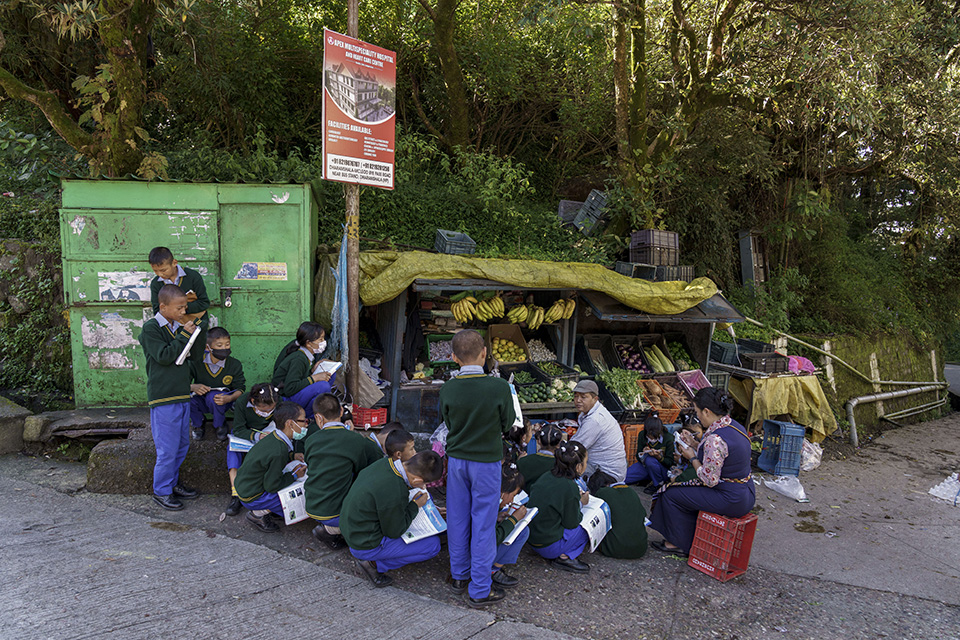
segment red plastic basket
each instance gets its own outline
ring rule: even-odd
[[[688,565],[721,581],[725,582],[744,573],[747,569],[758,518],[756,514],[751,513],[739,518],[729,518],[701,510],[698,517],[695,537],[689,554]]]
[[[356,427],[367,429],[384,425],[387,421],[388,413],[388,408],[363,408],[354,404],[352,408],[353,420]]]
[[[621,426],[623,432],[626,457],[628,466],[636,462],[636,458],[638,438],[643,429],[643,425],[631,424]]]

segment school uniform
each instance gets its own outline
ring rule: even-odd
[[[313,415],[313,401],[319,395],[330,392],[336,374],[328,381],[310,381],[311,372],[314,362],[314,354],[302,347],[285,357],[275,369],[272,384],[280,388],[284,398],[298,404],[304,408],[307,415]]]
[[[599,547],[600,552],[605,556],[624,559],[634,559],[642,557],[647,549],[647,532],[644,524],[646,513],[640,498],[636,492],[625,484],[616,484],[601,488],[594,492],[595,497],[605,501],[609,507],[612,527],[603,538]]]
[[[232,429],[232,433],[235,437],[255,442],[264,434],[275,429],[270,416],[264,417],[258,415],[254,406],[249,400],[249,392],[240,396],[234,406],[241,408],[234,411],[234,419]],[[230,451],[228,447],[227,456],[227,469],[239,469],[244,457],[243,452]],[[233,495],[237,495],[234,488]]]
[[[315,473],[309,474],[305,483],[306,511],[311,518],[331,527],[338,527],[343,501],[361,471],[374,462],[383,458],[381,449],[362,434],[349,430],[342,422],[326,423],[318,432],[305,438],[305,461],[309,469],[316,469]]]
[[[536,506],[539,512],[529,525],[530,531],[529,544],[541,556],[548,559],[555,559],[564,554],[573,559],[581,554],[589,541],[587,532],[581,527],[580,490],[575,480],[564,478],[559,478],[548,472],[536,481],[530,492],[528,507]]]
[[[528,541],[530,534],[529,526],[519,533],[517,537],[511,545],[504,545],[503,543],[507,536],[510,535],[516,526],[518,521],[516,517],[512,515],[508,515],[496,525],[496,538],[497,548],[491,572],[496,572],[497,568],[496,565],[505,565],[516,564],[520,552],[524,544]]]
[[[283,513],[278,491],[297,481],[296,475],[291,472],[284,472],[284,468],[292,461],[293,443],[282,430],[275,430],[261,438],[245,456],[236,476],[234,487],[238,496],[245,507],[251,510],[268,510],[282,517]]]
[[[435,557],[440,551],[440,536],[432,536],[407,544],[401,538],[419,512],[419,507],[409,497],[410,486],[402,462],[381,458],[361,471],[343,501],[339,523],[342,534],[353,556],[360,560],[374,561],[380,573]]]
[[[629,484],[649,481],[654,487],[659,486],[667,481],[670,467],[674,466],[675,436],[665,428],[655,443],[651,444],[647,439],[644,431],[640,431],[637,442],[637,461],[628,468],[624,482]],[[663,451],[662,461],[650,455],[640,453],[645,447]]]
[[[516,417],[509,385],[503,379],[486,376],[481,365],[462,366],[458,376],[443,384],[439,395],[441,416],[448,429],[446,444],[447,465],[447,503],[448,545],[452,577],[458,580],[469,579],[469,596],[478,600],[490,596],[492,583],[490,570],[497,552],[495,527],[500,502],[502,437],[514,423]]]
[[[156,496],[170,496],[173,492],[173,488],[179,484],[179,469],[188,452],[190,423],[189,411],[191,368],[186,364],[178,366],[175,362],[191,337],[178,322],[170,322],[158,312],[153,318],[145,322],[138,339],[146,356],[147,391],[151,428],[157,455],[154,471],[153,490]],[[202,332],[197,338],[188,357],[196,362],[202,358],[204,340],[203,329],[197,329]]]
[[[212,389],[204,395],[192,395],[190,403],[191,424],[194,428],[198,428],[203,424],[204,414],[208,413],[212,415],[214,429],[220,429],[224,426],[226,418],[226,412],[234,407],[235,400],[219,406],[213,399],[218,395],[232,393],[245,388],[245,380],[241,362],[229,355],[226,359],[213,363],[210,351],[206,351],[201,363],[191,363],[191,367],[194,383],[205,385]],[[226,388],[226,391],[216,390]]]
[[[197,299],[187,304],[186,314],[196,314],[207,310],[211,304],[205,288],[205,284],[201,275],[196,270],[177,265],[177,274],[171,281],[155,276],[150,284],[152,309],[155,314],[159,312],[159,302],[158,297],[160,289],[166,284],[172,284],[178,286],[185,294],[192,291],[196,294]],[[204,315],[196,321],[198,325],[208,326],[208,314]]]
[[[554,453],[546,451],[541,451],[532,455],[528,455],[517,460],[516,464],[525,481],[525,486],[528,493],[533,483],[544,474],[549,472],[555,466],[555,457]]]

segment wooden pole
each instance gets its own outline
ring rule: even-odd
[[[358,388],[359,362],[359,197],[359,184],[345,184],[347,247],[346,255],[347,263],[348,329],[348,346],[349,356],[347,366],[347,389],[356,403]],[[348,16],[347,35],[355,38],[359,38],[359,0],[348,0]]]

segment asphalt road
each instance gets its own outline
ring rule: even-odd
[[[144,496],[95,495],[85,492],[83,467],[27,456],[0,456],[0,534],[6,545],[0,560],[0,606],[5,613],[0,638],[251,638],[302,635],[309,638],[676,638],[705,637],[730,639],[859,638],[960,639],[960,510],[926,492],[960,465],[960,413],[945,418],[887,432],[852,457],[827,461],[817,470],[800,474],[810,502],[802,505],[761,486],[758,490],[759,523],[748,573],[723,584],[654,549],[638,562],[586,556],[593,569],[587,577],[559,573],[525,552],[514,572],[523,580],[502,604],[487,612],[472,611],[443,585],[448,571],[445,550],[433,561],[395,571],[395,587],[375,591],[357,576],[347,553],[320,551],[303,522],[275,535],[260,534],[240,517],[220,519],[226,496],[205,496],[177,514],[161,511]]]

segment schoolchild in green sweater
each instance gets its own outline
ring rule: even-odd
[[[535,481],[553,468],[555,463],[555,449],[565,441],[566,433],[554,424],[548,423],[541,428],[536,437],[539,450],[536,454],[529,455],[519,458],[516,464],[525,481],[527,493]]]
[[[209,413],[213,416],[213,424],[217,437],[221,441],[226,441],[230,431],[226,424],[226,412],[232,409],[235,402],[245,389],[245,381],[241,361],[231,356],[230,334],[224,327],[213,327],[206,332],[206,348],[202,363],[190,363],[193,376],[191,407],[191,421],[194,438],[200,440],[204,435],[204,414]]]
[[[359,433],[348,429],[341,420],[343,412],[339,399],[331,394],[320,394],[313,402],[313,416],[320,430],[308,436],[304,443],[306,464],[312,470],[305,483],[306,513],[318,523],[312,533],[317,539],[332,549],[341,548],[344,544],[339,526],[342,503],[358,475],[366,467],[383,457],[380,447],[373,441]]]
[[[284,398],[295,402],[300,405],[308,412],[312,412],[313,401],[319,394],[331,392],[336,374],[314,370],[320,356],[326,349],[326,331],[322,325],[309,321],[301,324],[297,332],[296,340],[285,348],[275,365],[272,383],[279,388]]]
[[[521,549],[526,542],[530,535],[530,529],[526,528],[520,532],[511,545],[504,544],[505,539],[512,533],[518,522],[526,516],[528,507],[514,503],[515,499],[524,486],[524,478],[519,471],[515,463],[503,464],[501,482],[501,494],[500,509],[496,531],[497,551],[491,571],[492,582],[500,587],[513,588],[519,583],[519,579],[505,572],[505,566],[516,564]]]
[[[397,460],[406,461],[416,453],[414,437],[407,431],[399,421],[392,421],[385,424],[379,431],[353,428],[354,430],[368,438],[380,449],[381,455]]]
[[[257,442],[268,429],[272,431],[275,427],[271,417],[280,399],[279,391],[269,383],[258,383],[252,387],[249,393],[241,395],[235,406],[232,434],[237,438]],[[243,508],[235,488],[235,479],[245,454],[227,449],[227,465],[231,488],[232,499],[225,511],[226,515],[237,516]]]
[[[279,527],[270,513],[283,517],[283,511],[278,492],[304,476],[307,470],[307,465],[293,458],[293,441],[302,439],[306,435],[308,421],[302,408],[295,403],[285,401],[278,405],[273,416],[276,427],[273,431],[263,436],[245,456],[236,477],[235,489],[243,505],[248,509],[247,520],[264,532],[279,532]]]
[[[644,421],[644,429],[638,434],[636,462],[627,469],[625,481],[628,484],[649,482],[649,485],[644,492],[652,495],[667,480],[670,468],[674,466],[675,440],[673,435],[669,430],[665,429],[656,411],[650,411]]]
[[[188,299],[176,285],[164,285],[159,292],[159,310],[154,317],[144,323],[139,338],[146,359],[147,393],[152,433],[156,451],[153,484],[153,500],[167,510],[179,510],[183,508],[182,499],[195,499],[199,493],[180,484],[179,470],[189,448],[190,438],[190,422],[189,409],[191,373],[189,364],[176,365],[176,361],[189,342],[191,335],[200,330],[188,357],[192,360],[200,360],[203,352],[203,330],[190,321],[184,321]]]
[[[600,543],[599,550],[605,556],[624,559],[638,559],[646,553],[648,538],[645,525],[646,513],[639,496],[634,489],[623,483],[612,482],[613,478],[606,474],[593,474],[588,482],[589,493],[606,502],[610,510],[611,528]]]
[[[453,358],[461,367],[458,375],[443,385],[439,395],[441,416],[447,427],[446,454],[448,459],[447,490],[448,543],[451,571],[449,582],[455,594],[469,590],[468,605],[481,608],[500,600],[506,595],[502,589],[492,583],[490,572],[496,553],[495,523],[499,509],[501,468],[503,452],[502,437],[515,423],[512,393],[506,380],[485,375],[483,367],[487,354],[483,339],[477,331],[463,330],[452,338]]]
[[[538,508],[538,514],[531,522],[529,543],[538,554],[550,561],[553,567],[577,573],[588,573],[589,566],[576,558],[584,551],[589,541],[587,532],[579,526],[581,519],[580,507],[589,502],[589,493],[581,491],[576,481],[587,469],[587,449],[580,442],[572,441],[561,444],[556,450],[554,469],[544,475],[532,486],[528,506]]]
[[[208,327],[208,321],[207,310],[210,304],[203,279],[199,272],[179,265],[168,247],[155,247],[148,255],[148,260],[156,276],[151,282],[151,305],[155,314],[159,312],[159,291],[165,285],[176,285],[186,294],[187,300],[186,314],[182,322],[193,320],[197,326]]]
[[[362,470],[343,501],[340,520],[342,534],[357,565],[376,587],[384,587],[392,584],[392,578],[385,572],[405,565],[426,560],[437,555],[440,550],[439,536],[430,536],[408,544],[401,537],[430,497],[425,490],[410,496],[411,488],[423,489],[427,483],[436,481],[442,473],[442,459],[434,451],[422,451],[405,462],[382,458]]]

